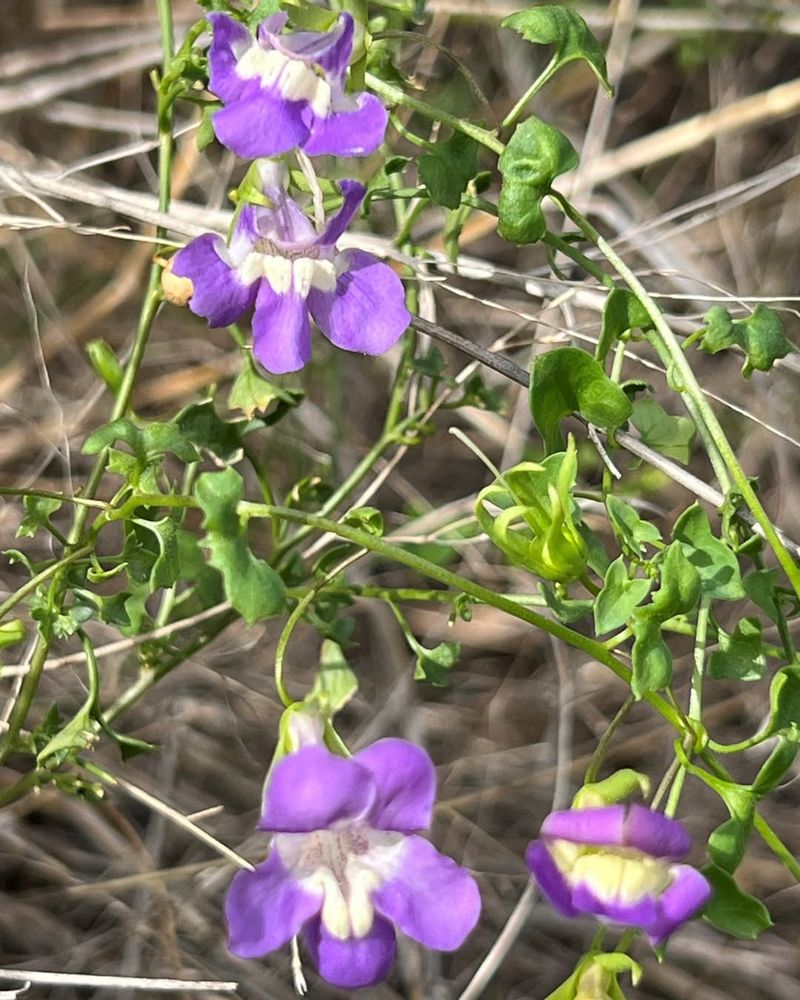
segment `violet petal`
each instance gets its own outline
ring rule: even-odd
[[[561,914],[567,917],[574,917],[578,915],[578,911],[573,904],[571,888],[549,852],[544,841],[537,840],[530,843],[525,853],[525,860],[536,883],[549,901]]]
[[[195,288],[188,304],[191,312],[206,318],[210,327],[223,327],[235,322],[254,302],[256,295],[256,284],[243,284],[226,259],[227,249],[222,238],[214,234],[205,234],[193,240],[185,247],[178,251],[172,259],[172,271],[176,276],[189,278]]]
[[[272,852],[265,862],[252,871],[241,871],[236,874],[227,893],[225,908],[229,932],[229,947],[232,953],[245,958],[252,958],[264,955],[282,946],[298,933],[303,925],[321,909],[322,894],[311,893],[299,886],[281,862],[277,852]]]
[[[319,240],[320,245],[333,245],[346,230],[362,202],[366,192],[364,185],[354,180],[340,180],[339,187],[343,196],[343,203],[336,215],[332,217]]]
[[[708,881],[699,871],[688,865],[676,865],[670,870],[674,881],[661,896],[659,902],[659,911],[657,920],[644,929],[652,944],[658,945],[683,923],[690,919],[705,906],[711,895],[711,887]]]
[[[215,134],[221,143],[242,158],[251,159],[280,155],[305,143],[309,135],[309,126],[304,122],[303,111],[307,104],[303,101],[287,101],[281,94],[277,86],[262,87],[258,79],[253,78],[247,81],[238,98],[212,115],[212,123]]]
[[[316,116],[310,106],[305,109],[304,116],[310,131],[310,137],[303,147],[308,156],[329,155],[344,157],[365,156],[375,151],[383,142],[388,121],[388,112],[379,99],[373,95],[362,93],[352,100],[348,99],[345,106],[338,109],[335,102],[331,112],[325,116]]]
[[[326,828],[341,820],[362,818],[368,812],[375,799],[375,787],[370,773],[353,760],[336,756],[320,746],[306,746],[280,760],[274,768],[267,787],[263,814],[258,825],[262,829],[277,832],[309,832]]]
[[[305,940],[320,975],[333,985],[346,989],[353,989],[374,985],[386,978],[394,962],[396,951],[395,934],[391,924],[377,916],[371,929],[364,938],[351,938],[340,940],[330,935],[322,924],[319,918],[309,922],[304,933]]]
[[[339,260],[345,269],[339,274],[335,292],[323,292],[315,288],[309,293],[308,304],[314,318],[325,336],[335,345],[346,350],[376,355],[388,350],[404,333],[410,321],[410,315],[405,306],[402,282],[389,266],[372,255],[360,250],[348,250],[341,254]]]
[[[252,326],[255,358],[271,373],[280,374],[299,370],[311,359],[311,333],[307,306],[305,300],[294,292],[279,294],[272,289],[267,280],[259,281],[259,286]]]
[[[374,743],[354,756],[354,760],[372,774],[377,792],[369,820],[370,826],[376,829],[411,833],[426,828],[430,825],[436,790],[436,778],[433,764],[427,752],[407,740],[387,738]]]
[[[446,951],[458,949],[475,926],[480,915],[481,903],[477,884],[471,875],[450,858],[439,853],[429,842],[418,836],[409,836],[406,842],[396,875],[373,891],[373,904],[380,913],[391,920],[405,934],[429,948]]]
[[[622,805],[552,812],[542,824],[541,833],[542,837],[562,839],[575,843],[595,845],[632,847],[655,857],[682,857],[687,853],[691,845],[689,834],[679,822],[635,803],[630,806]]]
[[[247,82],[236,73],[236,64],[241,57],[254,42],[254,38],[243,25],[224,13],[211,13],[206,16],[212,27],[212,42],[208,52],[209,68],[209,90],[224,102],[236,101]]]

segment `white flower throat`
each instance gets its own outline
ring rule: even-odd
[[[374,912],[371,893],[394,875],[406,838],[400,833],[373,830],[365,825],[347,824],[333,829],[325,829],[303,834],[279,834],[274,837],[273,846],[286,866],[305,890],[323,897],[321,919],[328,932],[337,939],[363,938],[373,928]]]
[[[243,79],[258,78],[265,89],[276,86],[285,100],[296,102],[303,101],[308,102],[317,116],[325,117],[330,113],[332,96],[330,85],[321,71],[299,59],[293,59],[274,49],[267,50],[254,42],[239,59],[236,66],[236,74]]]
[[[291,292],[305,299],[313,288],[328,293],[336,290],[337,273],[334,261],[320,257],[319,247],[313,246],[296,250],[279,248],[271,240],[259,239],[237,269],[241,280],[248,285],[260,278],[265,278],[277,295],[284,295]]]
[[[659,897],[673,881],[670,863],[664,859],[656,858],[631,848],[615,847],[592,848],[564,840],[554,839],[548,842],[548,848],[557,866],[571,885],[586,884],[601,901],[634,904],[646,897]]]

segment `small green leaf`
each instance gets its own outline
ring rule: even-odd
[[[752,572],[743,579],[744,591],[753,603],[758,607],[776,624],[780,621],[780,610],[776,598],[776,589],[778,573],[776,569],[766,569]]]
[[[123,441],[128,444],[135,456],[145,458],[144,442],[141,430],[130,419],[122,418],[99,427],[87,437],[82,449],[84,454],[91,455],[96,454],[118,441]]]
[[[670,682],[672,673],[672,657],[669,649],[661,636],[661,627],[665,621],[678,614],[686,614],[694,608],[700,598],[700,581],[697,571],[684,554],[679,542],[673,542],[666,550],[660,564],[661,585],[647,606],[634,608],[631,624],[635,638],[631,653],[633,672],[631,691],[637,698],[666,686]]]
[[[516,128],[499,159],[499,169],[503,177],[498,205],[498,234],[504,239],[517,244],[536,243],[546,233],[546,223],[540,201],[549,193],[556,177],[576,167],[578,163],[578,156],[568,139],[562,133],[534,117],[530,117]]]
[[[632,647],[631,654],[632,671],[631,690],[634,696],[638,699],[649,693],[663,689],[670,683],[672,675],[672,656],[661,635],[661,624],[657,619],[646,618],[635,622],[634,627],[635,640]]]
[[[618,497],[608,494],[604,500],[612,529],[624,553],[630,558],[640,560],[646,555],[646,545],[655,546],[661,543],[661,535],[656,525],[642,519],[631,505]]]
[[[270,415],[269,423],[274,423],[290,409],[299,405],[305,395],[302,390],[285,388],[264,377],[256,368],[251,356],[249,352],[243,355],[242,367],[232,386],[226,403],[230,409],[241,410],[250,420],[257,414],[263,414],[274,402],[276,406]]]
[[[535,423],[544,440],[548,453],[562,449],[563,443],[559,427],[561,420],[570,413],[577,412],[589,422],[602,429],[612,430],[618,427],[630,417],[632,410],[630,401],[618,385],[606,376],[601,365],[587,353],[577,348],[566,347],[548,351],[534,360],[531,376],[530,399],[531,412]]]
[[[414,677],[417,680],[426,680],[434,686],[447,686],[449,672],[458,661],[460,656],[460,645],[455,642],[444,642],[432,648],[425,648],[420,643],[416,643],[416,661]]]
[[[329,639],[324,639],[320,656],[320,670],[311,690],[304,700],[305,704],[314,704],[324,720],[330,720],[354,697],[358,690],[358,679],[347,663],[340,645]]]
[[[222,106],[221,102],[215,101],[209,101],[202,105],[201,117],[196,135],[196,143],[198,151],[202,151],[215,140],[215,133],[212,121],[213,116]]]
[[[542,582],[540,588],[548,607],[557,618],[564,624],[570,624],[592,613],[594,600],[586,599],[571,599],[560,595],[557,589],[553,590]]]
[[[782,322],[777,312],[760,303],[752,314],[740,320],[733,320],[727,310],[720,305],[715,306],[704,316],[707,326],[700,344],[702,350],[712,355],[737,344],[746,354],[746,361],[742,369],[743,376],[748,379],[754,370],[769,371],[776,360],[784,357],[797,349],[785,336]]]
[[[709,661],[709,672],[712,677],[718,679],[732,679],[744,681],[758,680],[763,677],[766,665],[766,660],[763,652],[761,623],[755,618],[747,617],[737,623],[733,633],[729,634],[720,629],[718,635],[719,649],[712,652]]]
[[[454,132],[449,139],[435,143],[420,158],[418,167],[420,180],[424,183],[434,204],[453,209],[459,208],[462,194],[467,190],[468,183],[478,171],[478,145],[476,141],[460,132]]]
[[[788,736],[800,732],[800,663],[794,663],[778,671],[773,678],[770,687],[770,716],[767,728],[767,734],[773,734],[786,731]]]
[[[377,508],[371,507],[363,507],[348,511],[343,520],[345,524],[363,531],[375,537],[382,537],[384,530],[383,516]]]
[[[25,513],[16,532],[16,537],[34,537],[40,528],[49,529],[50,516],[61,507],[62,501],[58,499],[26,495],[22,498]]]
[[[623,557],[621,556],[609,566],[602,589],[595,600],[594,611],[595,634],[599,636],[618,628],[628,621],[634,609],[642,602],[649,592],[653,581],[649,579],[637,578],[631,579]]]
[[[148,520],[144,518],[135,518],[135,523],[152,534],[158,547],[158,551],[149,572],[149,584],[153,590],[172,587],[180,577],[181,567],[179,557],[177,538],[177,513],[173,512],[158,520]]]
[[[793,733],[789,735],[781,735],[768,759],[762,766],[751,787],[754,796],[763,797],[775,789],[794,762],[798,752],[798,734]]]
[[[723,798],[731,817],[709,835],[708,850],[712,862],[732,875],[743,858],[752,830],[755,805],[753,793],[741,787],[728,786]]]
[[[86,750],[96,742],[99,728],[92,720],[90,708],[87,702],[65,726],[50,739],[37,755],[37,764],[41,765],[49,758],[57,754],[59,759],[54,763],[60,764],[70,752],[77,750]]]
[[[723,869],[712,863],[703,867],[702,872],[709,881],[714,892],[702,915],[716,928],[735,937],[743,939],[755,939],[773,924],[768,911],[762,902],[739,888],[731,875]]]
[[[678,518],[673,529],[673,538],[681,544],[684,554],[698,572],[703,592],[714,599],[735,600],[745,597],[737,557],[725,543],[713,535],[707,513],[697,504],[693,504]]]
[[[205,543],[210,550],[210,564],[221,572],[227,598],[249,625],[278,612],[284,605],[284,588],[280,577],[267,563],[255,557],[250,549],[237,513],[237,506],[244,496],[242,478],[230,467],[223,471],[205,473],[199,477],[195,489],[195,496],[205,515],[203,525],[206,531]]]
[[[631,417],[631,421],[640,433],[642,442],[654,450],[685,465],[690,461],[695,430],[693,422],[688,418],[680,416],[671,416],[653,399],[646,398],[634,402]]]
[[[635,329],[651,329],[652,321],[638,298],[626,289],[616,288],[609,292],[604,306],[600,338],[594,355],[602,366],[612,346],[626,334]]]
[[[186,407],[175,417],[174,426],[179,434],[198,448],[206,450],[222,462],[234,463],[242,457],[242,438],[248,427],[248,421],[241,419],[226,421],[218,417],[213,400],[209,399],[203,402],[192,404]]]
[[[604,51],[582,17],[573,8],[553,5],[542,5],[530,9],[522,10],[511,15],[502,22],[502,26],[512,29],[534,44],[553,45],[555,49],[552,61],[553,71],[572,60],[583,60],[591,68],[606,91],[611,94],[612,88],[608,80]]]

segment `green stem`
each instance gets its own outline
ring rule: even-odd
[[[557,70],[560,64],[555,55],[541,74],[520,98],[503,120],[501,124],[501,128],[506,128],[512,125],[517,119],[528,103],[553,75]]]
[[[54,563],[42,570],[22,585],[0,605],[0,620],[11,610],[44,582],[71,564],[91,554],[93,548],[87,545],[72,551]]]
[[[586,770],[583,782],[584,785],[593,783],[596,779],[606,753],[616,731],[627,713],[635,702],[634,696],[630,693],[612,719],[599,741]]]
[[[613,249],[580,213],[576,211],[566,199],[553,193],[565,212],[589,240],[595,244],[645,308],[655,328],[654,344],[665,366],[679,377],[681,395],[705,443],[710,444],[709,455],[719,479],[721,473],[716,468],[715,453],[719,456],[726,474],[719,480],[725,491],[728,474],[739,491],[790,582],[796,594],[800,597],[800,568],[782,542],[742,468],[712,408],[708,402],[684,353],[677,338],[659,309],[642,284]]]
[[[365,77],[367,86],[376,94],[391,105],[405,106],[433,120],[440,121],[454,130],[469,136],[498,155],[503,153],[505,146],[496,136],[484,129],[447,112],[432,106],[407,94],[399,87],[383,80],[368,72]]]
[[[711,599],[705,594],[701,599],[697,619],[693,657],[693,671],[688,712],[688,718],[699,722],[702,717],[702,692],[706,655],[705,647],[708,627]]]
[[[349,526],[321,516],[295,510],[243,501],[238,506],[238,512],[243,518],[276,516],[302,526],[311,531],[316,530],[343,538],[359,546],[405,566],[448,587],[462,592],[480,602],[497,608],[581,650],[606,666],[626,685],[630,684],[631,670],[615,657],[600,643],[525,607],[443,567],[436,565],[408,550]],[[683,735],[686,728],[680,713],[656,693],[645,695],[647,700],[666,721]]]

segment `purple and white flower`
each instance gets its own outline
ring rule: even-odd
[[[371,254],[357,249],[339,250],[335,247],[362,202],[366,189],[354,179],[338,182],[345,202],[320,234],[298,206],[285,192],[279,167],[268,163],[261,170],[266,179],[264,190],[273,207],[247,204],[241,209],[229,246],[218,234],[200,235],[172,258],[172,274],[192,280],[193,292],[188,304],[192,312],[206,319],[211,327],[228,326],[254,306],[253,326],[254,356],[273,374],[300,370],[311,358],[311,316],[327,339],[341,349],[373,355],[384,353],[400,338],[411,320],[405,305],[403,284],[390,266]]]
[[[430,826],[435,793],[435,772],[429,756],[416,745],[400,739],[383,739],[350,758],[337,757],[321,746],[306,746],[276,763],[269,780],[259,827],[274,834],[268,859],[252,871],[240,871],[234,878],[225,901],[232,953],[245,958],[258,957],[281,947],[301,932],[320,975],[337,987],[354,988],[372,985],[386,977],[394,961],[397,929],[428,948],[446,951],[457,950],[475,925],[481,909],[478,887],[470,874],[415,833]]]
[[[543,822],[539,839],[530,844],[526,852],[527,865],[543,893],[558,911],[567,917],[588,914],[606,922],[641,929],[653,945],[659,945],[678,927],[696,914],[707,902],[711,894],[710,885],[700,872],[688,865],[676,863],[688,853],[691,845],[689,834],[679,822],[638,804],[566,810],[552,813]]]
[[[207,15],[214,33],[209,53],[209,90],[222,100],[224,107],[213,115],[212,123],[219,142],[246,159],[279,155],[301,146],[309,156],[328,154],[344,157],[362,156],[373,152],[383,141],[388,119],[386,109],[374,94],[345,94],[345,79],[352,52],[355,25],[351,15],[344,12],[329,32],[297,31],[283,35],[288,15],[279,12],[263,21],[255,38],[244,26],[223,12]]]

